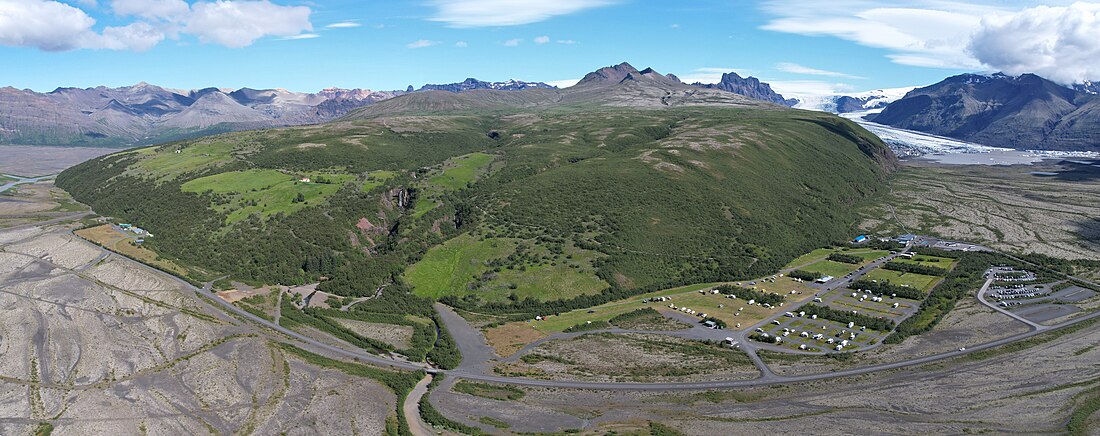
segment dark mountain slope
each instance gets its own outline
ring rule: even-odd
[[[931,86],[915,89],[902,98],[888,105],[874,120],[879,123],[951,137],[987,145],[1023,149],[1078,150],[1100,150],[1100,118],[1097,111],[1100,97],[1070,89],[1032,74],[1015,77],[998,74],[990,76],[967,74],[952,77]]]

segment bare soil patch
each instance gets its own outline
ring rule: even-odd
[[[526,345],[537,340],[544,338],[547,335],[523,322],[513,322],[484,330],[485,337],[489,345],[493,348],[497,355],[504,357],[510,356]]]
[[[408,326],[367,322],[336,317],[330,318],[335,321],[345,328],[361,336],[390,344],[399,349],[408,349],[415,328]]]
[[[648,382],[750,379],[758,377],[760,373],[744,353],[712,344],[661,335],[629,334],[590,334],[571,339],[550,341],[537,347],[515,363],[505,363],[497,372],[514,373],[525,373],[529,376],[553,379],[577,379],[597,381],[644,381]]]

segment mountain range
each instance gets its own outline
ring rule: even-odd
[[[828,95],[808,97],[804,97],[793,107],[804,109],[816,110],[841,114],[874,110],[885,108],[888,104],[901,98],[916,87],[905,87],[901,88],[879,89],[870,91],[840,95]]]
[[[877,123],[949,137],[990,146],[1032,150],[1100,151],[1100,96],[1091,92],[1091,84],[1078,85],[1074,88],[1061,85],[1033,74],[1014,76],[999,73],[990,75],[964,74],[950,77],[938,83],[910,91],[904,97],[889,104],[878,114],[867,118]]]
[[[432,98],[427,106],[444,108],[493,104],[476,94],[486,91],[502,92],[533,91],[537,93],[505,97],[497,94],[493,97],[525,100],[545,98],[544,104],[566,95],[580,95],[592,90],[590,84],[610,80],[616,82],[633,81],[656,85],[669,93],[662,95],[644,95],[658,88],[645,86],[634,97],[612,96],[607,103],[632,106],[637,98],[666,105],[680,104],[699,96],[709,96],[711,103],[738,101],[741,96],[789,106],[794,103],[773,91],[768,84],[751,77],[743,78],[734,73],[726,74],[718,84],[685,84],[672,74],[662,75],[650,69],[639,71],[624,63],[593,72],[580,81],[573,91],[565,92],[545,83],[517,81],[488,82],[471,78],[453,84],[427,84],[417,89],[385,91],[331,88],[315,93],[292,92],[282,89],[237,89],[207,88],[195,90],[177,90],[144,83],[126,87],[62,88],[46,93],[0,87],[0,144],[128,146],[157,143],[230,131],[312,124],[333,120],[360,108],[409,93],[475,93],[471,96],[448,95]]]
[[[693,86],[702,87],[712,89],[718,89],[729,92],[735,93],[757,99],[791,107],[799,103],[799,99],[788,99],[773,90],[769,84],[765,83],[754,77],[742,77],[733,72],[723,74],[720,81],[715,84],[694,83]]]

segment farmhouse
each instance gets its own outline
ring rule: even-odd
[[[834,279],[834,278],[835,277],[826,275],[819,278],[815,281],[818,283],[824,284]]]

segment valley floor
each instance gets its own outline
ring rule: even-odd
[[[1067,165],[1052,161],[1031,165],[995,166],[973,165],[941,165],[915,161],[909,163],[893,177],[891,194],[883,201],[865,210],[863,227],[877,234],[919,233],[978,242],[999,250],[1041,253],[1056,257],[1075,259],[1097,259],[1100,247],[1100,187],[1095,176],[1083,173],[1072,164]]]

